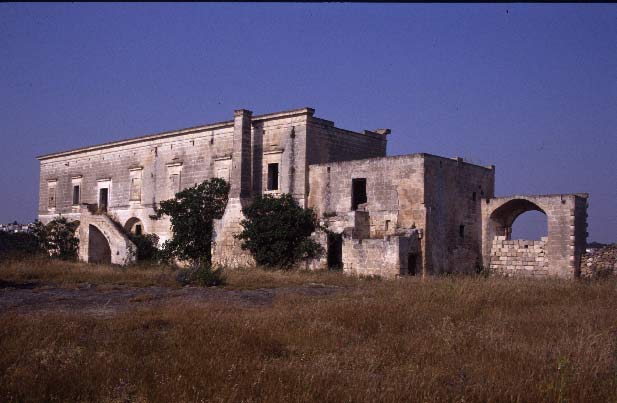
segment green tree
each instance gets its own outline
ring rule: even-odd
[[[283,194],[279,197],[268,195],[259,196],[254,199],[253,203],[246,207],[242,211],[246,218],[240,222],[244,230],[234,237],[243,240],[242,248],[250,251],[258,264],[273,267],[289,268],[301,260],[320,256],[324,249],[309,236],[319,227],[314,210],[302,208],[290,194]]]
[[[64,217],[56,217],[46,225],[37,220],[34,224],[33,229],[33,233],[37,240],[40,248],[52,257],[64,260],[69,260],[76,259],[79,245],[79,240],[75,235],[76,230],[79,225],[79,221],[69,221]]]
[[[170,218],[173,237],[162,245],[162,255],[168,259],[175,258],[183,261],[187,261],[194,265],[211,264],[211,248],[213,228],[213,220],[221,218],[225,210],[228,199],[229,185],[224,179],[214,178],[178,192],[173,199],[162,201],[157,211],[157,218],[167,214]]]

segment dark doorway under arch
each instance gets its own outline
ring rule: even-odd
[[[90,223],[89,227],[88,246],[88,262],[92,263],[111,264],[111,251],[108,240],[98,228]]]

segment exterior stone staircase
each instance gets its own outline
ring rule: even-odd
[[[107,242],[110,252],[109,264],[125,265],[135,262],[136,258],[136,246],[125,234],[118,224],[109,217],[106,213],[93,211],[91,207],[87,205],[83,205],[80,209],[80,216],[79,237],[80,241],[79,254],[80,260],[91,262],[93,254],[90,248],[105,249],[105,245],[96,245],[95,242],[103,242],[99,240],[94,241],[96,237],[90,233],[97,230],[103,235]],[[97,228],[93,230],[91,226]]]

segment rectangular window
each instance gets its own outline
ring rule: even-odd
[[[459,234],[460,238],[464,238],[464,231],[465,227],[464,225],[460,225],[459,228]]]
[[[180,190],[180,175],[178,174],[173,174],[169,176],[170,184],[171,197],[175,197],[175,194],[179,192]]]
[[[269,166],[268,167],[267,190],[278,190],[279,186],[279,164],[277,163],[271,163],[267,165]]]
[[[99,193],[99,210],[102,211],[107,211],[108,203],[108,188],[100,188]]]
[[[131,177],[130,197],[130,201],[140,201],[141,199],[141,178],[137,177],[133,177],[132,179]]]
[[[56,187],[55,185],[53,186],[48,187],[48,208],[55,208],[56,206]]]
[[[79,205],[80,203],[80,186],[78,185],[73,185],[73,189],[72,202],[73,205]]]
[[[359,205],[362,204],[367,203],[366,180],[366,178],[356,178],[352,180],[352,210],[357,210]]]

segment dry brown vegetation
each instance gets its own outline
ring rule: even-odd
[[[520,280],[469,278],[408,278],[395,281],[369,281],[345,277],[339,273],[278,273],[242,270],[229,273],[229,287],[243,288],[255,282],[269,287],[312,282],[340,285],[342,292],[320,297],[288,293],[279,295],[272,305],[249,307],[220,302],[164,304],[156,308],[136,309],[102,318],[76,313],[20,313],[11,311],[0,314],[0,401],[197,401],[270,402],[316,401],[333,402],[414,401],[485,401],[566,402],[617,401],[617,285],[616,281],[591,282],[548,280]]]

